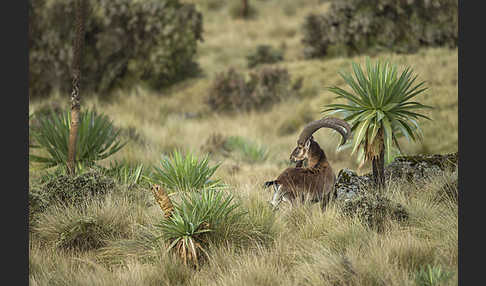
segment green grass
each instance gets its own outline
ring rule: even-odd
[[[240,136],[230,136],[224,143],[225,147],[230,151],[236,151],[238,158],[248,163],[256,163],[265,161],[268,157],[268,152],[267,148],[254,142],[244,138]]]
[[[329,2],[316,0],[253,0],[252,4],[258,12],[252,20],[233,19],[229,13],[230,6],[227,2],[186,0],[194,3],[204,14],[204,42],[199,45],[198,60],[205,75],[178,84],[158,93],[139,87],[122,92],[107,101],[83,94],[82,110],[93,108],[103,111],[121,129],[134,129],[144,144],[130,140],[122,150],[97,163],[107,168],[115,162],[138,162],[147,170],[154,166],[162,168],[160,156],[176,149],[201,159],[207,155],[201,148],[212,134],[218,133],[224,138],[242,138],[265,147],[269,155],[265,160],[247,160],[236,150],[228,156],[207,156],[207,166],[219,166],[210,177],[221,180],[247,213],[238,224],[230,224],[217,237],[225,239],[206,245],[210,259],[196,271],[184,266],[179,256],[166,252],[169,244],[163,240],[153,241],[161,232],[155,226],[163,218],[159,206],[155,203],[149,188],[139,184],[132,188],[125,185],[108,197],[96,197],[82,204],[69,206],[53,205],[39,216],[29,231],[29,279],[31,285],[321,285],[416,285],[421,270],[435,266],[433,277],[439,278],[437,267],[452,275],[440,285],[458,285],[458,207],[455,201],[438,195],[443,185],[458,177],[456,173],[449,173],[428,179],[424,184],[398,182],[387,187],[386,197],[404,206],[410,215],[407,222],[390,221],[380,234],[358,218],[345,216],[338,204],[330,205],[324,214],[316,205],[304,205],[293,208],[286,206],[273,213],[268,203],[271,193],[261,188],[262,183],[274,178],[286,167],[289,154],[295,146],[298,134],[305,123],[318,118],[323,105],[335,103],[333,94],[324,88],[330,86],[345,87],[345,82],[337,72],[351,69],[351,62],[364,62],[365,56],[319,60],[302,60],[301,29],[304,15],[310,12],[327,11]],[[417,101],[435,108],[423,113],[433,120],[422,122],[423,141],[413,142],[397,139],[405,154],[457,152],[458,148],[458,49],[431,48],[421,50],[416,54],[381,53],[375,56],[398,64],[399,69],[410,65],[428,87],[427,95],[417,95]],[[230,114],[213,114],[205,103],[213,77],[230,66],[247,73],[247,55],[263,43],[283,50],[285,60],[276,64],[287,69],[293,78],[303,77],[302,93],[277,104],[267,111]],[[349,154],[351,150],[335,151],[340,140],[339,135],[329,130],[322,130],[313,135],[325,152],[336,174],[343,168],[357,169],[356,157]],[[55,246],[60,234],[67,229],[74,229],[72,233],[88,234],[101,243],[82,249]],[[29,114],[53,104],[66,109],[70,103],[65,95],[54,94],[44,99],[29,101]],[[33,163],[29,168],[29,181],[34,182],[45,174]],[[358,173],[370,172],[370,165],[365,165]],[[117,183],[124,181],[122,173]],[[199,115],[190,118],[187,113]]]

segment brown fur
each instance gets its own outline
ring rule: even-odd
[[[297,146],[292,152],[290,156],[290,161],[296,163],[296,167],[286,169],[273,181],[269,181],[264,184],[265,187],[274,186],[274,192],[271,204],[276,208],[282,199],[292,202],[297,198],[305,199],[307,198],[313,201],[321,201],[323,209],[334,194],[334,186],[336,178],[323,150],[318,143],[314,141],[312,134],[322,127],[331,128],[340,133],[343,137],[341,145],[345,143],[351,133],[351,128],[347,122],[341,119],[331,117],[327,117],[307,123],[298,137]],[[309,163],[307,168],[302,167],[305,160]]]
[[[304,159],[307,159],[308,167],[290,167],[284,170],[274,181],[268,182],[264,185],[269,186],[273,184],[281,185],[283,196],[292,202],[297,198],[303,199],[308,198],[312,201],[319,201],[325,206],[333,194],[334,185],[336,178],[323,150],[322,150],[317,142],[310,138],[310,144],[308,150],[304,150],[304,146],[299,146],[294,149],[291,156],[291,161],[297,161],[298,166],[303,164],[301,164]]]

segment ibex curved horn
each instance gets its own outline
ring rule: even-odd
[[[351,128],[347,122],[341,119],[332,117],[327,117],[319,120],[316,120],[307,124],[304,128],[299,137],[297,143],[302,145],[311,137],[314,132],[323,127],[331,128],[339,132],[343,137],[342,141],[340,145],[342,145],[346,142],[349,137],[351,133]]]

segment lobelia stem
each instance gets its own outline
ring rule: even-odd
[[[84,37],[85,31],[84,31],[86,7],[86,0],[75,0],[75,36],[73,48],[72,77],[73,77],[72,81],[71,104],[71,117],[69,138],[68,153],[67,167],[69,175],[74,175],[76,172],[76,164],[75,160],[76,156],[76,147],[79,123],[80,119],[80,88],[81,70],[82,52],[84,44]]]

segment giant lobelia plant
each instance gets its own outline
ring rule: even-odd
[[[80,120],[77,132],[77,140],[75,156],[75,161],[78,167],[85,166],[92,166],[97,161],[102,160],[114,154],[124,147],[127,142],[122,142],[119,138],[119,132],[107,116],[102,114],[98,114],[94,111],[86,111],[80,113]],[[39,163],[48,168],[58,166],[68,167],[67,163],[69,159],[70,130],[71,114],[68,110],[60,114],[52,112],[50,116],[39,116],[37,119],[40,124],[31,128],[30,134],[37,147],[44,150],[46,154],[29,154],[29,158],[31,162]]]
[[[354,136],[352,143],[352,154],[361,148],[364,161],[372,161],[373,174],[375,183],[380,188],[385,187],[384,170],[385,162],[390,162],[392,158],[392,150],[394,146],[401,150],[396,137],[405,136],[409,141],[413,140],[422,139],[423,135],[417,120],[422,118],[431,120],[430,118],[415,111],[423,109],[428,109],[432,107],[411,100],[426,90],[425,82],[415,83],[418,75],[413,75],[413,70],[408,66],[398,75],[397,66],[388,62],[377,61],[373,66],[367,57],[366,62],[366,74],[359,64],[352,63],[354,77],[349,72],[339,73],[352,90],[348,91],[336,86],[330,87],[328,90],[338,95],[335,99],[345,99],[348,103],[329,104],[322,112],[323,114],[342,113],[345,119],[351,126]]]

